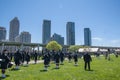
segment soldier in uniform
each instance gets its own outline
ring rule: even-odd
[[[56,52],[55,57],[56,69],[58,69],[59,68],[60,56],[58,52]]]
[[[61,50],[60,54],[60,58],[61,64],[63,64],[64,58],[64,54]]]
[[[68,55],[68,59],[70,63],[71,62],[72,56],[70,52]]]
[[[35,52],[34,57],[35,65],[37,63],[37,59],[38,55],[36,51]]]
[[[19,67],[21,63],[22,59],[22,56],[19,50],[14,54],[14,59],[16,67],[15,69],[19,69]]]
[[[46,70],[48,70],[49,58],[48,54],[46,52],[43,58],[44,60],[44,70],[48,71]]]
[[[29,52],[27,52],[25,58],[27,63],[26,65],[27,67],[30,61],[30,56]]]
[[[2,74],[2,78],[3,78],[7,77],[5,75],[5,71],[8,67],[8,63],[10,62],[10,59],[7,55],[8,52],[6,51],[8,50],[4,50],[0,57],[1,66],[0,66]]]
[[[77,64],[78,60],[78,56],[75,52],[74,57],[75,66],[79,65]]]
[[[85,53],[83,58],[85,63],[84,67],[85,71],[88,65],[88,70],[90,70],[90,61],[92,61],[92,59],[90,55],[91,54]]]

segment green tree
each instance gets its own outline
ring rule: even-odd
[[[55,41],[51,41],[47,44],[46,48],[49,50],[53,50],[57,51],[62,50],[62,46]]]

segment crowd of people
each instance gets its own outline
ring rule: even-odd
[[[14,62],[15,64],[15,68],[13,68],[17,70],[20,69],[20,65],[27,66],[28,66],[31,59],[33,59],[35,64],[37,63],[38,58],[41,56],[44,61],[44,70],[47,71],[49,66],[50,66],[50,62],[52,61],[54,62],[56,66],[56,67],[54,68],[59,69],[60,65],[59,67],[60,63],[62,66],[64,63],[65,58],[67,58],[67,59],[70,63],[73,58],[74,60],[74,65],[77,66],[78,64],[78,57],[82,58],[80,57],[82,56],[78,54],[78,52],[71,53],[69,52],[70,53],[65,53],[62,51],[56,51],[54,50],[50,51],[46,49],[47,50],[42,51],[41,55],[39,56],[39,53],[37,51],[33,51],[35,52],[31,54],[31,53],[27,51],[23,51],[17,50],[14,54],[10,54],[7,50],[3,50],[3,51],[0,55],[0,65],[2,76],[3,78],[7,77],[5,75],[5,70],[8,68],[12,67],[13,64],[10,62]],[[89,52],[83,52],[85,53],[81,53],[83,57],[84,63],[84,69],[86,70],[91,70],[90,65],[90,63],[92,60],[91,56]],[[96,54],[95,54],[97,58],[98,56],[97,52]],[[114,54],[116,55],[117,58],[118,56],[118,54]],[[105,53],[105,58],[108,57],[108,56],[107,57]],[[109,50],[107,55],[110,53]],[[26,64],[23,63],[27,62],[26,63]],[[87,68],[88,66],[88,69]]]

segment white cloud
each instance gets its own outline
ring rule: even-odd
[[[94,37],[93,39],[92,37],[92,40],[101,41],[103,41],[103,38],[98,37]]]

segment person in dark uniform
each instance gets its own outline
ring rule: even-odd
[[[38,55],[36,51],[35,50],[34,57],[35,65],[37,63],[37,59]]]
[[[63,64],[64,58],[64,54],[61,50],[60,54],[60,58],[61,64]]]
[[[78,56],[75,52],[74,57],[75,66],[79,65],[77,64],[78,60]]]
[[[10,62],[10,59],[7,55],[8,52],[6,51],[8,50],[4,50],[0,57],[0,60],[1,66],[0,66],[2,74],[2,78],[3,78],[7,77],[5,75],[5,71],[8,67],[8,63]]]
[[[19,50],[14,54],[14,59],[16,67],[15,69],[19,69],[19,67],[21,63],[22,59],[22,56]]]
[[[46,70],[47,72],[48,68],[49,60],[48,59],[49,57],[47,53],[45,53],[44,57],[43,55],[44,63],[44,70]]]
[[[85,53],[83,57],[85,63],[84,67],[85,71],[88,65],[88,70],[90,70],[90,61],[92,61],[92,60],[91,56],[87,53]]]
[[[21,53],[22,57],[22,64],[24,64],[25,58],[25,51],[22,51],[22,55]]]
[[[55,57],[56,69],[58,69],[59,68],[60,56],[58,52],[56,52]]]
[[[27,63],[26,65],[27,67],[30,61],[30,56],[29,52],[27,52],[25,58]]]
[[[68,59],[70,63],[71,62],[72,56],[70,52],[68,55]]]
[[[51,55],[49,51],[47,51],[48,55],[48,66],[50,66]]]

